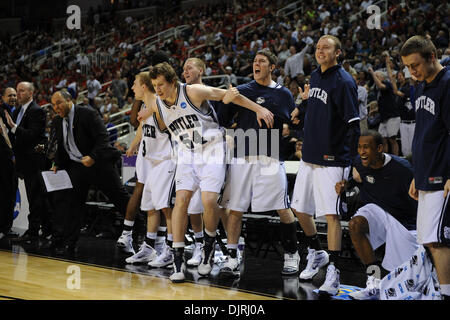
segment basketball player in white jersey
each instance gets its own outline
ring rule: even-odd
[[[273,122],[273,113],[240,95],[231,99],[226,90],[206,86],[198,84],[188,85],[179,83],[175,71],[167,62],[155,66],[150,72],[150,78],[157,94],[157,118],[161,128],[169,130],[178,143],[178,160],[176,176],[176,197],[172,221],[174,257],[174,271],[170,278],[174,282],[183,282],[185,278],[184,247],[184,238],[187,221],[187,209],[193,193],[200,187],[202,194],[202,201],[204,209],[204,222],[205,226],[204,243],[201,262],[198,267],[199,274],[205,276],[211,272],[214,252],[214,243],[219,217],[217,200],[225,178],[225,153],[224,130],[218,124],[214,110],[204,101],[211,100],[217,101],[221,100],[225,103],[233,102],[257,113],[258,122],[265,121],[269,128]]]
[[[199,214],[188,212],[192,228],[194,232],[195,244],[195,248],[193,252],[192,257],[187,262],[187,266],[198,266],[201,261],[201,253],[203,246],[203,240],[204,236],[203,231],[203,221],[201,213]],[[185,62],[183,68],[183,75],[185,79],[186,84],[203,84],[202,77],[203,73],[206,68],[205,63],[201,59],[197,58],[188,58]],[[219,212],[222,223],[226,231],[227,225],[227,214],[224,208],[220,207]],[[200,193],[199,189],[194,195],[190,203],[199,201],[196,198]],[[200,207],[201,205],[201,197],[200,200]],[[197,209],[198,205],[195,206]]]
[[[139,146],[139,151],[138,158],[141,158],[140,171],[140,178],[145,181],[141,203],[141,210],[148,212],[147,219],[147,234],[144,242],[136,254],[126,259],[126,263],[147,263],[151,266],[156,267],[162,267],[170,265],[173,261],[173,256],[171,250],[171,238],[172,234],[171,227],[171,195],[174,184],[175,169],[176,165],[171,159],[172,153],[172,147],[169,132],[160,130],[154,115],[153,115],[142,121],[138,129],[136,136],[127,152],[127,156],[134,154]],[[156,102],[156,98],[153,87],[150,80],[148,72],[140,72],[136,77],[132,89],[137,100],[142,100],[145,106],[155,106]],[[154,247],[158,228],[160,224],[160,216],[159,209],[163,212],[165,216],[167,224],[167,239],[168,245],[163,248],[159,257]]]

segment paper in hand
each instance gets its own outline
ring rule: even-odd
[[[55,173],[52,171],[43,171],[42,173],[43,179],[48,193],[49,192],[56,191],[58,190],[69,189],[73,188],[70,178],[66,170],[59,170]]]

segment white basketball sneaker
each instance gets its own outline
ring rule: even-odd
[[[309,280],[311,279],[318,273],[319,269],[328,264],[329,260],[329,256],[327,252],[323,250],[316,251],[316,250],[308,248],[307,262],[307,266],[306,267],[300,274],[299,278],[303,280]]]
[[[130,264],[137,263],[148,263],[155,259],[157,256],[157,251],[153,248],[144,242],[140,247],[139,251],[137,253],[130,257],[124,260],[128,263],[132,263]]]
[[[122,234],[119,238],[116,243],[116,246],[122,249],[124,252],[131,253],[135,254],[135,251],[133,247],[133,241],[132,234]]]
[[[362,290],[354,292],[349,294],[350,298],[354,299],[355,300],[379,300],[380,298],[380,284],[381,280],[372,276],[368,276],[368,278],[366,284],[366,288]]]
[[[199,265],[198,266],[198,272],[201,276],[205,276],[209,275],[212,269],[213,264],[214,260],[214,256],[215,252],[214,247],[214,243],[210,244],[206,243],[203,245],[202,252],[201,261]]]
[[[327,271],[326,278],[324,283],[319,289],[319,293],[324,294],[324,293],[329,295],[332,296],[336,295],[339,291],[340,285],[340,271],[332,264],[330,264],[327,269]]]
[[[171,266],[173,263],[173,250],[169,246],[165,245],[162,250],[161,254],[154,259],[154,260],[149,262],[148,264],[150,267],[157,268],[162,268]]]
[[[229,256],[228,255],[227,260],[220,269],[219,274],[221,276],[225,276],[225,277],[229,276],[232,277],[236,275],[239,271],[239,267],[240,265],[239,260],[236,256],[236,258],[231,258],[233,257]]]
[[[187,266],[197,266],[201,263],[202,255],[203,243],[198,243],[198,241],[195,245],[194,252],[193,250],[192,256],[187,262]]]
[[[173,264],[173,271],[172,275],[168,278],[174,283],[180,283],[184,282],[185,278],[185,274],[186,268],[183,257],[179,257],[178,259],[174,259]]]
[[[296,273],[299,271],[300,257],[300,256],[296,250],[295,254],[287,253],[284,254],[284,265],[282,270],[282,274],[285,275],[291,275]]]

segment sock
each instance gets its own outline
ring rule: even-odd
[[[381,263],[380,261],[376,261],[365,265],[365,268],[367,276],[373,276],[376,278],[381,279],[382,277],[381,271],[382,271]]]
[[[211,235],[205,228],[204,241],[204,245],[207,246],[213,246],[214,244],[216,235],[214,231],[214,235]]]
[[[216,231],[211,232],[206,229],[205,230],[205,239],[207,235],[208,236],[214,238],[216,237],[217,233]]]
[[[183,245],[183,247],[174,247],[173,252],[174,258],[174,262],[176,266],[177,269],[180,269],[183,262],[184,252],[184,242],[180,243],[178,243]],[[174,271],[176,272],[175,269]],[[175,243],[174,244],[175,246]]]
[[[198,232],[194,233],[195,242],[198,243],[203,243],[204,238],[204,234],[203,231]]]
[[[227,246],[228,252],[231,258],[236,258],[237,256],[237,254],[238,244],[227,244]]]
[[[296,234],[297,228],[296,222],[291,222],[293,223],[280,223],[282,236],[283,243],[283,247],[284,251],[293,254],[298,251],[297,250],[297,238]]]
[[[124,219],[124,222],[123,231],[132,231],[134,225],[134,221],[129,221],[131,220]]]
[[[171,249],[173,242],[173,235],[171,234],[167,234],[167,244]]]
[[[313,249],[317,251],[322,250],[322,248],[321,244],[319,240],[318,234],[316,233],[315,235],[311,236],[306,236],[306,240],[307,246],[311,249]]]
[[[145,242],[146,244],[153,248],[155,247],[155,242],[157,235],[157,233],[152,233],[148,232],[146,233]]]
[[[167,227],[160,226],[159,228],[158,226],[157,236],[160,237],[164,237],[166,235]]]
[[[340,256],[341,251],[332,251],[330,250],[329,252],[330,256],[330,260],[329,258],[330,264],[335,265],[336,268],[338,269],[339,256]]]

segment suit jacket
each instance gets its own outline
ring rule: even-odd
[[[46,112],[33,100],[28,107],[23,117],[14,134],[13,149],[16,160],[16,167],[19,174],[25,174],[37,171],[42,169],[42,160],[43,154],[36,151],[35,149],[38,144],[46,144],[47,139],[45,135],[46,119]],[[16,108],[13,114],[13,119],[15,123],[21,108]]]
[[[74,105],[75,109],[73,124],[73,132],[75,144],[80,152],[83,156],[89,156],[95,160],[95,164],[114,163],[120,158],[122,152],[109,145],[108,134],[102,118],[91,108],[82,106]],[[57,151],[55,157],[55,164],[61,169],[66,167],[71,160],[64,147],[63,124],[62,118],[58,116],[54,118],[57,143]]]
[[[7,161],[11,161],[11,160],[13,153],[2,134],[0,134],[0,162]],[[10,109],[4,103],[0,105],[0,117],[7,128],[8,128],[6,117],[4,114],[5,110],[8,112],[11,117],[12,117],[12,115]],[[11,143],[12,144],[14,140],[14,136],[11,131],[8,134],[9,139]]]

